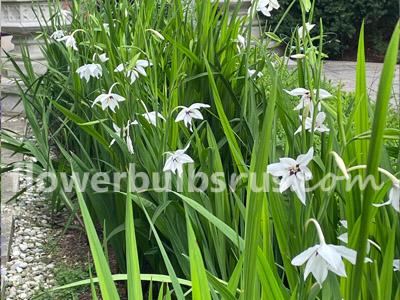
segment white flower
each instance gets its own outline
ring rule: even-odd
[[[394,272],[400,271],[400,259],[395,259],[394,258],[393,263]]]
[[[76,72],[77,73],[78,73],[81,79],[84,78],[85,78],[88,83],[90,79],[90,77],[99,78],[102,76],[102,68],[100,64],[85,64],[77,69]]]
[[[280,158],[280,162],[271,164],[267,168],[267,172],[276,177],[280,177],[280,183],[279,190],[281,194],[290,187],[296,194],[302,203],[305,205],[306,201],[305,182],[312,179],[312,174],[310,170],[307,166],[313,158],[314,151],[312,146],[307,153],[299,155],[296,160],[289,158]]]
[[[248,69],[248,76],[251,77],[252,77],[255,73],[258,78],[259,78],[263,76],[263,74],[260,70],[260,72],[256,70],[252,69]]]
[[[300,266],[306,263],[304,274],[304,281],[311,272],[312,274],[321,287],[327,276],[329,271],[346,278],[345,266],[343,262],[342,257],[348,260],[350,263],[355,264],[357,255],[357,252],[344,246],[339,246],[330,244],[326,244],[322,231],[318,223],[315,219],[311,219],[307,222],[313,222],[317,230],[320,242],[320,243],[307,249],[295,257],[291,262],[293,266]]]
[[[147,76],[145,69],[146,68],[153,65],[152,64],[151,62],[147,60],[137,60],[136,64],[132,70],[127,70],[125,74],[130,80],[130,83],[133,84],[140,75]],[[121,72],[125,70],[125,68],[123,64],[119,64],[114,70],[114,72]]]
[[[347,168],[343,160],[335,151],[333,151],[329,152],[333,155],[337,165],[344,175],[346,180],[349,180],[350,178],[350,176],[347,171]]]
[[[306,34],[312,30],[315,26],[315,24],[311,24],[308,22],[305,23],[306,27],[305,34],[306,32]],[[303,33],[304,29],[302,25],[301,27],[298,28],[298,33],[299,37],[303,37]]]
[[[109,59],[106,54],[107,53],[103,53],[103,54],[98,55],[101,62],[107,62]]]
[[[304,108],[309,107],[311,114],[313,111],[313,104],[311,99],[311,95],[309,90],[302,88],[296,88],[290,91],[286,90],[283,90],[290,95],[293,96],[301,96],[301,99],[299,103],[295,108],[294,110],[299,110]],[[332,95],[327,91],[323,89],[319,89],[319,99],[321,100],[332,97]],[[316,95],[317,90],[313,90],[314,94]],[[321,107],[319,104],[318,108],[320,111]]]
[[[400,181],[396,180],[398,181],[393,181],[393,184],[391,189],[390,189],[388,198],[389,198],[387,202],[380,204],[372,204],[376,207],[379,207],[391,204],[394,209],[399,213],[400,213]]]
[[[148,122],[154,126],[158,125],[157,124],[157,118],[161,118],[160,119],[165,121],[165,119],[162,115],[162,114],[155,111],[151,111],[153,112],[147,112],[142,114],[142,115]],[[137,120],[136,120],[132,122],[133,125],[137,125],[139,124]]]
[[[372,245],[374,246],[380,251],[381,249],[379,245],[373,241],[369,239],[367,241],[367,251],[365,252],[369,253],[370,249],[371,244]],[[348,233],[346,232],[338,236],[338,240],[342,241],[343,243],[348,244]],[[348,229],[347,222],[346,220],[341,220],[340,222],[342,226],[346,229]],[[368,258],[367,261],[370,261]]]
[[[147,29],[147,31],[150,31],[154,36],[163,41],[164,40],[165,40],[164,36],[159,32],[153,29]]]
[[[118,65],[114,70],[114,72],[122,72],[124,70],[124,66],[122,63]]]
[[[257,3],[257,5],[256,10],[260,12],[266,16],[269,17],[271,16],[270,12],[274,9],[278,9],[280,6],[277,0],[259,0]]]
[[[78,51],[78,49],[76,45],[76,41],[72,34],[71,35],[67,35],[57,40],[60,41],[64,41],[67,48],[71,48],[76,51]]]
[[[51,38],[57,41],[61,41],[59,40],[62,39],[65,35],[63,30],[57,30],[51,34],[50,38]]]
[[[306,57],[306,55],[301,53],[297,54],[295,54],[290,56],[290,58],[295,59],[302,59]]]
[[[321,133],[325,132],[329,132],[329,128],[325,125],[322,123],[325,121],[326,115],[324,112],[319,112],[316,117],[315,122],[314,128],[314,132],[321,132]],[[305,123],[304,125],[304,129],[309,131],[311,132],[312,131],[313,119],[312,117],[306,117]],[[296,130],[295,135],[301,132],[302,130],[302,126],[301,126]],[[302,120],[302,116],[298,116],[300,117],[300,120]]]
[[[203,119],[203,115],[201,113],[199,109],[202,108],[207,108],[211,107],[207,104],[198,103],[194,103],[188,107],[183,106],[179,106],[179,108],[183,108],[182,109],[178,114],[175,120],[175,122],[184,121],[184,125],[191,131],[192,131],[192,120],[194,119],[198,119],[202,120]]]
[[[240,34],[238,34],[237,38],[237,42],[239,47],[246,48],[246,39]]]
[[[96,103],[100,102],[103,110],[110,108],[114,113],[116,107],[119,107],[119,102],[125,101],[125,98],[117,94],[111,92],[113,87],[117,84],[115,82],[111,87],[108,93],[99,95],[94,101],[92,105],[92,108]]]
[[[125,138],[128,150],[131,154],[134,154],[133,144],[131,138],[129,134],[129,128],[132,124],[132,122],[128,121],[127,125],[121,130],[120,126],[119,128],[115,123],[113,123],[113,127],[116,134],[120,136],[122,132],[122,138]],[[110,144],[110,147],[114,144],[115,140],[116,139],[113,139]]]
[[[180,176],[182,175],[183,171],[183,165],[187,163],[192,163],[194,162],[192,158],[189,155],[185,154],[190,145],[189,143],[184,149],[178,149],[177,151],[173,152],[167,152],[167,159],[163,169],[164,172],[169,171]]]

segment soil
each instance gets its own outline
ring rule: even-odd
[[[55,237],[56,241],[54,248],[57,251],[52,251],[53,261],[61,263],[71,267],[71,269],[80,267],[89,268],[89,263],[92,267],[93,276],[96,276],[91,255],[89,243],[85,232],[83,228],[79,228],[79,224],[77,221],[73,229],[68,229],[64,234],[59,237]],[[117,260],[111,247],[108,248],[109,264],[112,274],[120,273],[117,264]],[[121,299],[127,299],[126,292],[126,282],[117,282],[117,288]],[[91,300],[92,298],[90,288],[86,288],[79,291],[79,300]],[[98,299],[102,299],[98,287],[97,292]],[[58,219],[57,223],[61,224]],[[66,223],[65,219],[64,225]]]

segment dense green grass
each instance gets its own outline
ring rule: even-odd
[[[323,49],[314,47],[313,43],[324,38],[324,34],[297,36],[295,27],[292,42],[296,49],[305,48],[306,59],[300,59],[295,70],[289,70],[269,47],[270,39],[252,40],[246,20],[237,17],[238,7],[229,12],[229,2],[220,5],[198,0],[190,6],[181,1],[142,1],[131,4],[124,0],[114,5],[114,1],[105,1],[97,5],[95,1],[74,2],[71,27],[62,26],[55,16],[53,27],[41,33],[49,70],[42,76],[19,70],[25,86],[21,91],[26,114],[36,140],[19,142],[4,134],[2,144],[6,147],[38,158],[33,171],[38,174],[43,170],[66,173],[74,178],[75,192],[67,193],[60,187],[50,195],[54,211],[66,205],[87,230],[97,277],[68,287],[98,282],[103,299],[119,299],[113,280],[127,280],[129,299],[155,298],[236,299],[388,299],[400,296],[400,277],[392,269],[392,259],[400,257],[398,215],[391,206],[376,208],[370,204],[385,201],[390,184],[387,177],[378,175],[378,166],[394,174],[399,171],[399,129],[385,128],[389,96],[398,49],[399,27],[395,29],[387,54],[376,106],[371,105],[366,95],[363,34],[360,40],[355,97],[350,97],[322,82]],[[79,192],[78,184],[84,173],[128,171],[130,163],[135,163],[136,170],[148,174],[157,172],[164,178],[165,152],[182,149],[190,143],[187,153],[193,158],[195,169],[209,175],[220,171],[222,181],[228,183],[232,174],[250,175],[239,180],[236,188],[219,191],[192,192],[185,188],[178,193],[179,177],[172,174],[172,189],[161,192],[149,188],[139,193],[124,179],[120,192],[107,191],[99,193],[89,189]],[[346,181],[337,182],[329,191],[316,190],[306,195],[306,206],[301,203],[294,192],[252,191],[252,185],[261,186],[267,166],[283,157],[296,158],[314,146],[314,157],[308,166],[314,176],[307,184],[314,185],[330,172],[342,175],[330,153],[334,151],[342,156],[347,166],[367,165],[367,171],[357,171],[362,177],[369,173],[387,185],[380,191],[356,187],[346,192]],[[356,266],[346,263],[347,277],[340,277],[331,272],[320,287],[311,276],[304,280],[304,267],[294,267],[291,262],[294,257],[318,242],[315,230],[304,226],[311,217],[319,221],[327,243],[339,245],[340,220],[348,220],[349,247],[359,252]],[[299,99],[283,91],[302,86],[310,91],[326,88],[332,91],[333,97],[322,101],[318,92],[310,95],[316,109],[319,102],[327,116],[325,123],[331,130],[325,133],[303,131],[293,135],[299,126],[306,126],[298,119],[301,113],[304,121],[308,112],[293,110]],[[198,103],[210,104],[210,108],[201,110],[205,120],[195,120],[193,133],[181,123],[174,122],[178,106]],[[123,73],[113,71],[122,62],[128,69],[134,67],[138,59],[149,59],[153,65],[146,68],[147,76],[140,76],[133,84]],[[112,92],[125,98],[115,113],[92,103],[99,95],[107,92],[115,82]],[[75,71],[81,66],[91,62],[101,64],[102,78],[81,79]],[[72,33],[77,43],[78,52],[49,37],[57,28]],[[118,260],[121,274],[112,275],[107,262],[107,244],[112,246]],[[121,128],[134,119],[141,124],[128,127],[134,154],[128,148],[126,134],[114,134],[113,122]],[[149,124],[142,115],[147,110],[160,112],[166,120],[157,119],[156,126]],[[373,263],[364,264],[367,237],[380,244],[381,252],[373,247],[368,255]],[[311,1],[300,1],[305,22],[313,19],[307,8]],[[238,50],[238,33],[246,37],[246,46]],[[186,184],[190,177],[189,169],[185,165],[182,180]],[[249,77],[248,69],[260,70],[264,75]],[[104,53],[110,58],[107,62],[100,62],[98,55]],[[99,239],[96,230],[103,230],[103,241]],[[29,55],[25,52],[25,61],[29,71]],[[276,186],[269,175],[268,184]],[[316,118],[317,108],[310,117]]]

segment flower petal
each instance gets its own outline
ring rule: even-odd
[[[309,248],[302,252],[292,259],[291,264],[295,266],[299,266],[304,264],[317,250],[319,247],[319,245],[316,245]]]

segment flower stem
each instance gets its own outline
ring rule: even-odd
[[[307,227],[310,222],[314,223],[315,227],[316,227],[316,231],[317,231],[321,246],[326,244],[322,230],[320,226],[320,225],[316,219],[312,218],[307,221],[305,226]]]

